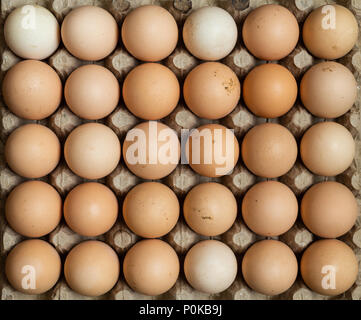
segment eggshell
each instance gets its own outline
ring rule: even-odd
[[[171,246],[165,242],[157,239],[151,239],[149,240],[143,240],[138,242],[128,250],[124,258],[123,267],[124,276],[128,284],[134,291],[151,296],[156,296],[165,293],[174,286],[179,274],[179,262],[177,254]]]
[[[67,224],[73,231],[83,236],[98,236],[108,231],[115,224],[118,214],[118,202],[116,197],[112,191],[103,184],[91,182],[78,185],[68,193],[64,203],[64,216]]]
[[[62,216],[62,201],[60,196],[56,190],[50,185],[41,181],[27,181],[14,188],[6,199],[5,208],[5,213],[7,221],[11,227],[18,233],[27,237],[41,237],[53,231],[59,223]]]
[[[347,54],[354,46],[358,38],[358,24],[356,18],[350,10],[343,6],[334,4],[319,7],[310,13],[303,26],[303,41],[310,53],[319,58],[331,60],[340,58]]]
[[[184,217],[189,227],[199,234],[206,236],[216,236],[222,234],[231,228],[237,216],[237,202],[232,192],[226,187],[221,184],[212,182],[197,185],[189,191],[184,201],[183,207]]]
[[[296,280],[298,271],[298,264],[294,253],[287,245],[282,242],[274,240],[263,240],[258,242],[257,242],[247,250],[243,258],[242,265],[242,274],[247,284],[254,290],[260,293],[271,296],[278,295],[288,290]]]
[[[185,147],[187,160],[192,169],[199,174],[208,177],[219,177],[230,173],[237,163],[239,155],[239,144],[234,134],[230,129],[218,124],[208,124],[202,126],[191,132]]]
[[[26,294],[41,294],[46,292],[54,286],[60,277],[61,267],[61,260],[56,250],[48,243],[42,240],[33,239],[21,242],[12,249],[6,258],[5,267],[5,274],[12,287],[16,290]]]
[[[123,217],[128,227],[136,234],[145,238],[156,238],[161,237],[170,232],[176,224],[178,220],[180,208],[178,199],[173,191],[169,187],[157,182],[146,182],[136,185],[126,196],[123,203]]]
[[[287,113],[293,106],[297,97],[298,87],[295,79],[291,72],[281,65],[270,63],[257,66],[246,76],[243,86],[243,98],[248,108],[257,116],[267,118],[277,118]]]
[[[256,175],[267,178],[275,178],[286,174],[293,166],[297,158],[297,144],[295,139],[288,129],[278,124],[272,123],[264,123],[254,127],[245,135],[242,145],[242,157],[244,162],[248,169]]]
[[[285,7],[275,4],[268,4],[259,7],[251,11],[244,22],[242,32],[243,40],[248,50],[259,59],[264,60],[279,60],[289,55],[293,50],[298,42],[299,34],[299,26],[295,16]]]
[[[149,120],[158,120],[170,114],[174,109],[179,101],[180,91],[179,83],[174,73],[168,68],[160,64],[154,63],[145,63],[134,68],[127,76],[124,81],[123,88],[123,95],[124,101],[128,109],[136,116],[142,119]]]
[[[48,64],[35,60],[26,60],[18,63],[8,70],[3,80],[2,87],[3,96],[5,103],[11,112],[24,119],[39,120],[46,118],[56,111],[61,101],[62,95],[62,84],[60,79],[56,72]]]
[[[100,179],[110,174],[116,167],[119,162],[121,154],[121,148],[119,140],[116,134],[108,127],[102,124],[96,123],[86,123],[75,128],[70,134],[66,140],[64,147],[64,154],[67,164],[74,173],[86,179]]]
[[[329,181],[327,182],[319,183],[311,187],[305,194],[302,200],[301,207],[301,213],[302,219],[308,229],[313,233],[322,238],[336,238],[341,236],[348,232],[352,228],[356,221],[358,214],[358,206],[355,198],[351,191],[345,186],[337,182]]]
[[[152,121],[140,123],[127,133],[127,134],[123,144],[123,150],[124,160],[129,170],[139,177],[146,179],[150,179],[154,180],[163,178],[170,174],[176,167],[180,158],[180,144],[177,136],[173,129],[172,129],[160,122]]]
[[[302,277],[307,286],[312,290],[323,295],[334,296],[341,294],[348,290],[353,285],[356,280],[358,272],[358,261],[352,249],[343,242],[333,239],[329,239],[325,240],[320,240],[313,243],[305,250],[300,263],[300,268]]]
[[[14,9],[9,15],[5,21],[4,28],[4,34],[6,43],[11,50],[17,55],[25,59],[32,59],[43,60],[53,54],[58,47],[60,42],[60,30],[58,22],[54,15],[47,9],[41,6],[28,4]]]
[[[334,122],[322,122],[314,125],[306,131],[301,141],[300,147],[300,151],[303,162],[307,168],[315,174],[325,176],[333,176],[343,173],[351,164],[355,155],[355,142],[350,132],[346,128],[339,124]]]
[[[232,16],[228,12],[221,8],[217,7],[206,6],[193,11],[187,18],[183,27],[183,40],[186,47],[194,56],[202,60],[207,60],[212,61],[219,60],[227,56],[234,49],[238,36],[238,32],[236,24]]]
[[[175,20],[168,10],[156,5],[144,5],[146,6],[141,6],[131,11],[124,20],[121,31],[122,35],[122,41],[129,52],[138,59],[145,61],[159,61],[169,56],[176,47],[178,39],[178,28]]]
[[[196,243],[187,253],[184,262],[184,272],[187,280],[193,288],[199,291],[212,294],[223,292],[231,286],[235,279],[237,274],[237,260],[232,250],[228,246],[221,242],[216,240],[206,240]]]
[[[187,76],[184,83],[183,92],[184,98],[187,105],[193,113],[202,118],[209,119],[219,119],[224,117],[230,113],[236,106],[240,98],[241,86],[237,76],[228,66],[217,62],[206,62],[195,67]]]
[[[64,94],[66,102],[70,109],[77,115],[82,118],[92,120],[102,119],[111,113],[117,105],[120,97],[120,89],[118,81],[111,71],[104,67],[92,64],[79,67],[72,72],[65,83]]]
[[[120,265],[118,257],[115,251],[108,245],[100,241],[84,241],[73,248],[69,253],[66,258],[64,266],[64,273],[67,284],[69,285],[71,289],[80,294],[93,297],[103,295],[112,289],[118,280],[120,269]]]
[[[336,118],[341,116],[351,109],[357,98],[357,84],[355,79],[350,70],[341,64],[334,62],[322,62],[310,68],[303,77],[300,86],[300,93],[303,104],[314,116],[325,118]]]
[[[115,48],[118,42],[118,26],[113,16],[105,9],[95,6],[82,6],[74,9],[65,16],[61,28],[61,34],[62,40],[67,50],[76,57],[83,60],[94,61],[100,60],[108,56]]]
[[[298,212],[298,204],[297,199],[293,192],[286,185],[276,181],[265,181],[256,184],[247,192],[242,202],[242,215],[245,222],[252,231],[262,236],[278,236],[288,231],[294,224],[297,218]]]
[[[45,126],[37,124],[26,124],[14,130],[7,139],[5,147],[5,155],[6,161],[10,168],[18,175],[28,178],[39,178],[45,176],[55,169],[60,159],[60,143],[55,133]]]

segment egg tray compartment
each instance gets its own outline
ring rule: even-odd
[[[110,11],[120,26],[127,13],[133,8],[149,3],[161,5],[170,11],[178,23],[180,34],[178,46],[172,54],[162,62],[174,72],[182,85],[187,73],[200,62],[186,50],[181,38],[182,24],[191,10],[206,5],[214,5],[224,8],[235,18],[240,34],[242,23],[250,10],[266,3],[279,3],[294,13],[301,26],[309,12],[316,7],[333,1],[312,0],[272,1],[252,0],[248,1],[238,0],[170,0],[166,1],[136,0],[72,0],[41,0],[37,1],[23,0],[1,0],[1,28],[6,17],[14,8],[24,4],[37,4],[47,7],[57,17],[59,24],[72,8],[83,5],[98,5]],[[223,293],[211,295],[198,292],[189,286],[182,271],[174,287],[164,294],[156,297],[149,297],[136,293],[127,285],[121,272],[119,281],[109,293],[95,299],[113,299],[117,300],[138,299],[228,299],[234,300],[255,299],[295,300],[300,299],[361,299],[361,268],[356,282],[352,288],[342,295],[330,298],[310,291],[299,276],[293,286],[286,292],[278,296],[270,297],[254,292],[247,286],[242,278],[240,264],[246,249],[255,242],[264,238],[253,233],[243,224],[240,207],[238,217],[231,229],[224,234],[214,238],[222,241],[233,249],[239,263],[239,271],[235,282]],[[16,291],[7,282],[4,272],[5,258],[9,251],[24,238],[13,231],[6,223],[4,212],[4,203],[9,192],[24,179],[13,173],[4,162],[4,145],[8,135],[16,128],[31,121],[22,120],[10,112],[0,98],[0,116],[1,120],[0,139],[0,210],[0,300],[35,299],[67,300],[72,299],[94,299],[77,294],[67,287],[63,274],[54,288],[42,295],[26,295]],[[361,209],[361,123],[360,114],[361,96],[360,92],[361,78],[361,34],[357,45],[348,55],[338,60],[352,71],[358,83],[358,98],[352,109],[345,115],[335,120],[349,129],[356,141],[357,149],[355,161],[348,170],[334,179],[346,185],[354,193]],[[202,177],[185,165],[178,165],[175,171],[160,181],[175,191],[182,205],[186,193],[199,182],[214,181],[222,183],[231,189],[240,204],[243,196],[250,187],[262,179],[250,173],[240,159],[231,175],[215,179]],[[285,115],[270,122],[278,122],[288,128],[299,142],[304,132],[313,124],[323,120],[312,116],[302,105],[298,99],[294,107]],[[185,223],[181,213],[179,221],[173,230],[162,238],[176,250],[182,264],[186,253],[193,244],[207,238],[194,233]],[[63,98],[60,108],[50,117],[37,122],[47,126],[55,132],[62,144],[72,129],[85,121],[74,115],[67,107]],[[96,239],[104,241],[114,248],[122,261],[126,252],[139,238],[126,227],[120,211],[118,220],[110,231]],[[313,184],[327,178],[314,175],[303,166],[299,158],[294,167],[278,180],[288,185],[300,200],[305,191]],[[241,100],[234,112],[217,122],[234,129],[239,142],[252,126],[268,120],[256,117],[249,111]],[[122,160],[114,172],[100,181],[110,187],[118,197],[120,208],[127,192],[141,180],[132,174]],[[140,63],[126,51],[120,40],[116,49],[109,57],[98,63],[110,69],[122,84],[125,76],[133,67]],[[256,65],[262,63],[249,54],[240,38],[233,52],[221,61],[233,69],[242,81],[247,73]],[[62,220],[59,226],[49,235],[43,238],[55,246],[63,261],[70,249],[80,242],[89,238],[80,236],[71,231]],[[62,158],[58,166],[50,175],[42,179],[55,187],[64,199],[67,193],[76,185],[85,181],[71,172]],[[304,249],[317,238],[306,229],[299,217],[290,231],[277,238],[290,246],[299,260]],[[190,129],[209,122],[190,113],[182,98],[175,110],[162,121],[180,134],[181,129]],[[298,81],[309,67],[321,61],[312,57],[307,51],[301,41],[291,54],[279,62],[290,70]],[[121,100],[115,111],[101,122],[112,128],[123,142],[126,132],[141,121],[132,115]],[[57,51],[46,60],[59,74],[64,84],[67,77],[75,68],[87,63],[71,56],[61,44]],[[361,214],[351,232],[340,238],[352,248],[361,262]],[[7,48],[1,31],[0,40],[1,62],[0,79],[2,80],[6,71],[20,60]],[[361,1],[335,1],[349,8],[361,24]]]

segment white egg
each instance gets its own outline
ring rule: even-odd
[[[221,59],[228,55],[233,49],[236,43],[238,36],[238,32],[236,24],[232,16],[226,11],[218,7],[203,7],[191,13],[189,17],[186,19],[183,30],[183,38],[185,45],[190,52],[199,59],[213,61]]]
[[[185,258],[184,265],[184,270],[186,278],[190,285],[196,290],[207,293],[214,294],[222,292],[231,286],[235,279],[237,274],[237,260],[234,253],[228,246],[221,242],[216,240],[206,240],[196,243],[188,252]]]
[[[4,29],[5,40],[10,49],[17,55],[23,58],[41,60],[50,56],[58,48],[60,41],[60,30],[58,22],[54,15],[50,11],[43,7],[35,5],[25,5],[16,9],[10,13],[5,22]]]

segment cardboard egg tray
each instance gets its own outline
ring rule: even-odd
[[[1,64],[0,79],[4,76],[5,72],[20,60],[5,45],[2,29],[5,18],[15,7],[25,4],[38,4],[44,6],[54,13],[60,24],[70,9],[83,5],[98,5],[110,11],[120,26],[127,13],[134,8],[146,4],[158,4],[169,10],[178,23],[180,34],[178,46],[172,54],[162,62],[174,72],[182,85],[187,73],[200,62],[186,50],[181,37],[182,24],[192,9],[207,5],[219,6],[227,10],[234,18],[241,34],[242,23],[251,9],[267,3],[279,3],[293,12],[301,25],[311,10],[326,3],[338,3],[350,9],[361,23],[361,0],[335,1],[309,0],[274,1],[254,0],[171,0],[163,1],[141,0],[1,0],[0,37]],[[241,277],[240,262],[248,246],[263,238],[251,232],[243,222],[240,211],[233,227],[224,234],[215,238],[222,241],[232,248],[239,262],[239,270],[236,280],[230,288],[221,294],[211,295],[197,292],[186,282],[182,269],[178,281],[170,291],[157,297],[149,297],[136,293],[127,285],[121,272],[119,281],[111,291],[98,299],[113,299],[117,300],[138,299],[227,299],[233,300],[254,299],[350,299],[361,300],[361,269],[355,285],[344,294],[332,298],[316,294],[306,287],[300,276],[289,290],[280,296],[270,297],[252,291]],[[6,280],[4,269],[6,255],[23,237],[15,233],[6,223],[4,212],[4,203],[9,192],[24,179],[13,173],[4,162],[4,145],[8,135],[16,128],[28,122],[11,113],[0,99],[0,158],[0,188],[1,192],[0,235],[0,300],[25,299],[51,299],[55,300],[90,299],[74,292],[67,286],[63,274],[55,287],[43,295],[26,295],[15,291]],[[250,173],[240,159],[231,175],[216,179],[201,177],[185,165],[178,165],[175,171],[160,181],[176,192],[181,204],[187,192],[196,184],[207,181],[219,181],[232,190],[240,205],[244,194],[251,186],[262,179]],[[351,189],[361,206],[361,123],[360,114],[361,94],[357,101],[347,114],[335,120],[346,127],[356,140],[357,148],[356,157],[351,167],[344,173],[334,178]],[[118,220],[110,231],[97,238],[109,244],[119,255],[121,263],[126,252],[139,238],[126,227],[120,210]],[[186,252],[194,243],[206,238],[195,233],[187,226],[181,213],[179,221],[173,230],[162,238],[176,250],[182,266]],[[298,100],[295,105],[285,116],[272,121],[286,126],[299,141],[305,131],[313,124],[324,119],[314,118]],[[59,108],[51,117],[38,122],[51,128],[63,143],[72,129],[85,121],[74,115],[67,107],[64,98]],[[245,106],[242,99],[234,111],[218,122],[233,129],[240,143],[247,130],[258,123],[266,122],[266,119],[255,117]],[[299,158],[294,167],[278,180],[290,186],[300,200],[304,192],[314,183],[325,180],[325,177],[316,176],[306,169]],[[110,187],[117,196],[121,207],[125,195],[133,186],[142,181],[129,171],[122,160],[112,174],[100,181]],[[110,69],[119,80],[121,85],[127,73],[135,66],[140,63],[127,52],[120,40],[116,49],[109,57],[98,63]],[[85,180],[72,173],[62,158],[57,168],[49,175],[42,179],[55,187],[64,199],[68,191]],[[71,231],[62,219],[59,227],[43,239],[54,245],[64,261],[67,254],[72,247],[87,238],[78,235]],[[233,69],[242,81],[250,69],[261,62],[250,55],[239,37],[236,47],[231,54],[221,61]],[[306,70],[320,61],[309,55],[301,40],[295,50],[287,57],[279,62],[290,70],[299,82]],[[111,127],[123,142],[126,132],[141,121],[132,115],[121,100],[115,111],[101,122]],[[300,260],[303,251],[316,237],[310,233],[299,218],[295,225],[279,239],[291,247]],[[175,110],[162,121],[180,133],[181,128],[194,128],[208,121],[198,118],[190,112],[181,98]],[[72,56],[61,44],[57,51],[46,61],[56,70],[64,83],[68,75],[76,68],[85,63]],[[361,38],[355,48],[346,56],[338,60],[352,71],[361,86]],[[351,246],[361,262],[361,214],[354,228],[341,239]]]

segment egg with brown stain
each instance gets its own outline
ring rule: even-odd
[[[193,113],[202,118],[213,120],[222,118],[229,114],[236,106],[240,98],[241,90],[241,86],[237,76],[228,66],[217,62],[206,62],[195,67],[187,76],[184,83],[183,92],[184,98],[187,105]]]

